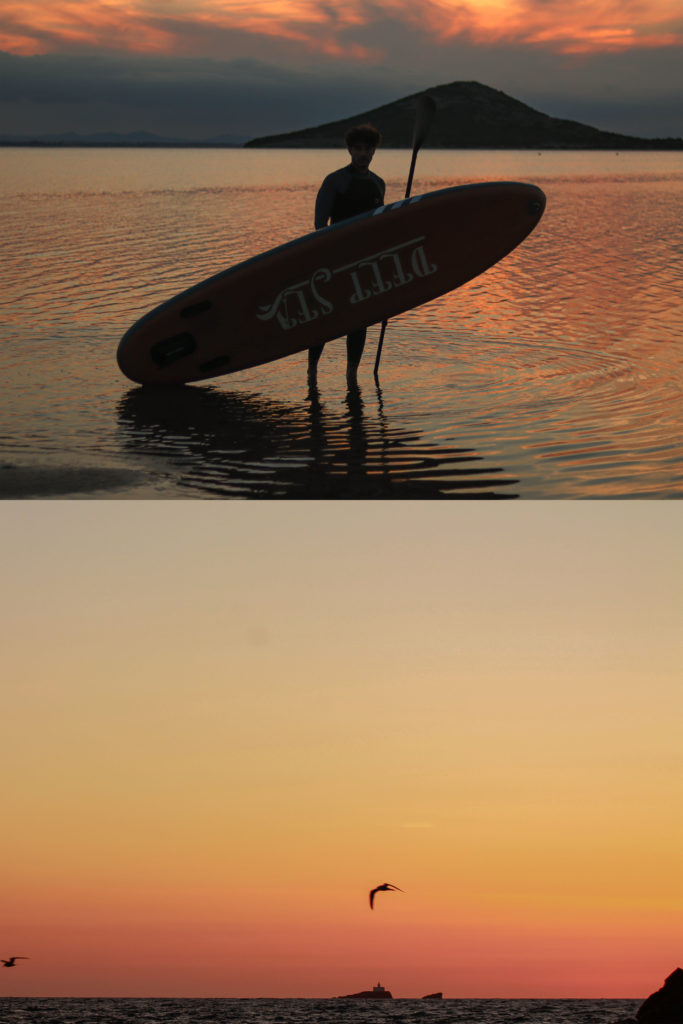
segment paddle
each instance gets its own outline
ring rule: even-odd
[[[417,155],[426,138],[432,123],[436,108],[435,102],[428,94],[423,94],[418,99],[413,134],[412,147],[412,156],[405,194],[406,200],[410,196]],[[384,337],[388,321],[384,320],[382,323],[373,375],[377,378]]]

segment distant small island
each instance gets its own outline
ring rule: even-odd
[[[363,990],[359,992],[337,997],[341,999],[393,999],[391,991],[386,990],[379,982],[370,990]],[[422,997],[422,999],[433,1000],[443,999],[443,992],[435,992]]]
[[[574,121],[556,118],[539,112],[500,91],[476,82],[456,82],[424,90],[436,101],[437,112],[425,148],[462,149],[617,150],[682,150],[682,138],[645,139],[599,130]],[[246,147],[279,148],[340,148],[346,130],[359,123],[370,122],[382,132],[382,145],[386,148],[411,148],[414,113],[419,92],[393,102],[343,119],[303,130],[253,139],[246,143]]]

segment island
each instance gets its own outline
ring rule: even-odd
[[[436,115],[424,148],[445,149],[627,150],[683,150],[683,138],[645,139],[602,130],[567,119],[557,118],[538,111],[501,91],[475,81],[457,81],[424,90],[436,103]],[[252,139],[246,143],[246,147],[279,148],[342,148],[346,130],[359,123],[370,122],[381,131],[383,148],[411,148],[416,105],[420,92],[343,119],[291,132]]]
[[[393,999],[392,993],[386,989],[379,982],[370,990],[364,990],[359,992],[337,997],[343,999]],[[422,999],[433,1000],[444,998],[442,992],[434,992],[422,997]]]
[[[43,135],[0,135],[0,146],[180,148],[342,148],[345,131],[358,123],[371,122],[381,131],[383,148],[411,149],[417,99],[426,92],[436,103],[436,116],[424,148],[441,149],[521,149],[552,150],[683,150],[683,138],[642,138],[599,129],[568,119],[553,117],[537,110],[499,90],[475,81],[456,81],[439,85],[351,115],[342,119],[283,133],[248,139],[234,134],[223,134],[204,139],[191,139],[160,136],[144,131],[122,133],[101,131],[86,135],[71,132]]]

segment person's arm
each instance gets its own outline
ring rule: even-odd
[[[315,230],[325,227],[328,223],[332,214],[335,196],[337,191],[334,173],[326,177],[321,186],[317,195],[315,207]]]

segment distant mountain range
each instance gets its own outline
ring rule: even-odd
[[[227,134],[200,141],[159,136],[149,132],[140,131],[131,133],[104,132],[89,134],[81,134],[73,132],[43,135],[0,135],[0,145],[33,146],[94,147],[164,148],[173,147],[183,148],[188,147],[241,147],[247,141],[246,137]]]
[[[500,91],[476,82],[455,82],[426,90],[437,104],[436,116],[425,146],[429,148],[460,149],[509,149],[682,150],[682,138],[647,139],[604,131],[570,120],[555,118],[537,111]],[[382,133],[385,148],[411,148],[414,116],[417,99],[423,93],[417,93],[344,119],[296,131],[252,139],[226,134],[202,140],[163,137],[148,132],[79,134],[74,132],[46,135],[0,135],[0,145],[84,147],[182,147],[341,148],[346,129],[361,123],[372,122]]]
[[[455,82],[425,90],[436,102],[436,115],[425,146],[429,148],[466,149],[582,149],[641,150],[683,149],[683,138],[645,139],[604,131],[569,120],[555,118],[539,112],[502,92],[476,82]],[[279,148],[339,148],[347,128],[369,121],[382,132],[382,145],[387,148],[411,148],[417,93],[385,105],[336,121],[298,131],[252,139],[245,144],[250,147]]]

